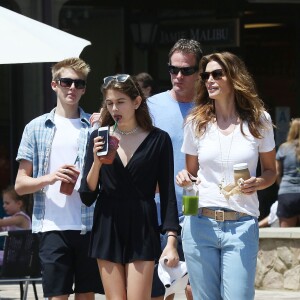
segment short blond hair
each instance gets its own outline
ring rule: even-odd
[[[52,73],[52,80],[54,81],[60,78],[60,75],[63,69],[70,68],[74,70],[76,72],[81,73],[83,77],[82,79],[86,80],[88,75],[90,71],[90,67],[86,62],[79,58],[68,58],[66,59],[61,61],[53,65],[51,69]]]

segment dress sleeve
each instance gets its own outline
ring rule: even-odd
[[[87,181],[86,179],[94,160],[93,153],[93,149],[94,143],[93,141],[96,136],[97,132],[98,131],[94,131],[90,136],[88,147],[85,158],[84,163],[83,171],[79,192],[81,200],[86,206],[90,206],[96,201],[98,193],[99,193],[99,184],[95,191],[91,191],[88,186]]]
[[[169,230],[172,231],[179,231],[179,223],[177,205],[175,190],[174,181],[174,169],[173,148],[171,140],[169,134],[165,133],[160,144],[160,151],[159,164],[160,168],[158,176],[158,182],[160,194],[160,198],[161,218],[162,224],[161,229],[163,233]]]

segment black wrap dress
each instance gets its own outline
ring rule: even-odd
[[[89,253],[91,257],[124,264],[137,260],[155,260],[159,258],[161,252],[160,237],[160,232],[164,233],[166,230],[178,231],[179,227],[177,207],[174,184],[173,150],[170,136],[163,130],[154,128],[139,146],[128,163],[125,167],[117,153],[113,164],[101,166],[99,178],[99,188],[94,191],[90,191],[87,185],[86,178],[93,162],[93,139],[98,135],[96,130],[91,135],[87,152],[81,185],[79,192],[83,203],[89,206],[96,201]],[[159,184],[161,213],[162,223],[160,227],[158,223],[156,204],[154,199],[157,182]]]

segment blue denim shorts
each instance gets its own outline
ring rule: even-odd
[[[278,195],[278,201],[277,216],[280,218],[291,218],[300,215],[300,193],[290,193],[288,194],[282,194]]]

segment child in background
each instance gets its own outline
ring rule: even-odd
[[[3,203],[3,207],[5,211],[8,216],[0,219],[0,231],[22,230],[31,229],[31,217],[27,214],[28,204],[28,200],[18,195],[15,190],[13,186],[10,186],[2,191]],[[4,251],[2,249],[0,252],[0,266],[3,262],[3,255]]]
[[[268,216],[258,222],[260,228],[265,227],[280,227],[279,224],[279,220],[277,214],[276,215],[277,211],[278,201],[276,200],[272,205],[270,209],[270,212]]]
[[[31,229],[31,219],[27,211],[27,200],[17,194],[13,186],[10,186],[3,190],[2,194],[3,200],[3,207],[5,211],[8,216],[0,219],[0,223],[1,231],[20,230]]]

